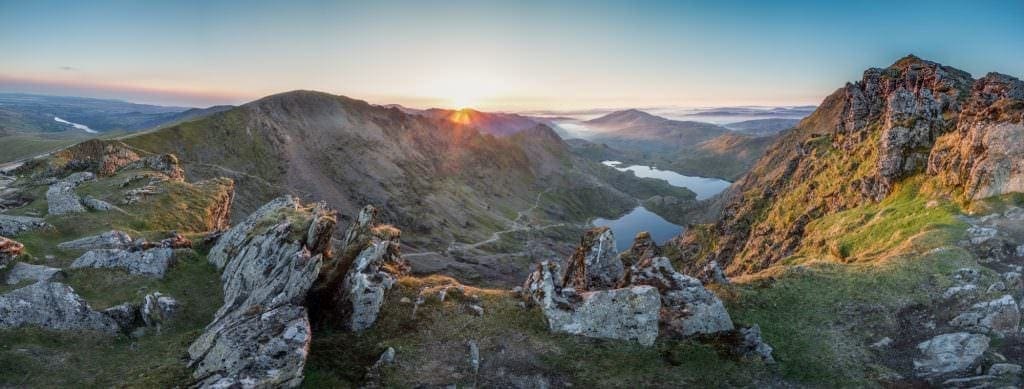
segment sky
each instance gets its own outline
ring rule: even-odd
[[[670,1],[383,1],[92,1],[0,0],[0,91],[115,98],[136,102],[188,106],[243,103],[263,96],[295,89],[319,90],[383,104],[395,103],[413,107],[474,108],[505,111],[640,107],[815,104],[846,82],[858,80],[865,68],[887,66],[908,53],[968,71],[977,77],[994,70],[1024,79],[1024,1]]]

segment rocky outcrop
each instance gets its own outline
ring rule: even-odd
[[[149,250],[131,251],[120,249],[108,249],[90,250],[78,258],[69,266],[73,269],[88,268],[99,268],[122,269],[131,274],[144,275],[163,279],[168,269],[174,264],[174,250],[169,248],[154,248]]]
[[[22,253],[24,246],[19,242],[0,236],[0,269],[6,268],[8,264],[14,261],[14,259]]]
[[[634,237],[634,242],[629,249],[619,254],[618,258],[626,268],[643,260],[661,255],[661,250],[650,236],[649,232],[645,231],[641,231]]]
[[[940,138],[931,154],[928,167],[929,174],[936,176],[946,185],[962,188],[967,199],[979,199],[1014,192],[1024,192],[1024,82],[1013,77],[996,73],[990,73],[974,83],[970,91],[970,96],[965,104],[955,131]]]
[[[661,308],[660,321],[666,333],[673,336],[686,337],[699,334],[712,334],[733,329],[732,321],[721,300],[705,288],[699,280],[676,272],[667,257],[657,257],[644,260],[632,266],[620,282],[620,286],[633,286],[644,285],[656,288],[661,295]]]
[[[86,196],[81,199],[82,203],[86,208],[97,211],[107,211],[111,210],[118,209],[117,207],[105,201],[97,199],[91,196]]]
[[[49,225],[45,220],[41,218],[0,214],[0,235],[7,236],[13,236],[23,232],[41,229],[49,227]]]
[[[120,249],[124,250],[134,247],[133,240],[130,235],[122,231],[113,230],[99,235],[85,237],[78,239],[58,244],[57,247],[66,250],[103,250]]]
[[[867,69],[860,81],[844,86],[824,100],[814,113],[799,123],[795,130],[783,134],[759,162],[724,194],[722,218],[711,227],[688,228],[680,251],[694,257],[686,259],[688,273],[715,259],[728,275],[756,273],[793,254],[802,244],[806,227],[825,216],[887,198],[901,180],[920,174],[941,190],[967,201],[1024,190],[1024,105],[1021,80],[992,73],[976,81],[963,71],[908,55],[885,69]],[[841,260],[848,254],[837,248],[832,253]],[[835,171],[850,173],[838,180]]]
[[[164,295],[158,291],[145,296],[139,310],[142,321],[147,327],[154,327],[158,328],[171,319],[179,307],[178,301],[172,297]]]
[[[614,287],[623,274],[623,264],[617,257],[618,252],[612,230],[606,227],[596,227],[585,232],[576,250],[566,264],[564,273],[562,277],[562,284],[568,287],[574,288],[579,291],[583,291]]]
[[[95,311],[70,287],[60,283],[43,281],[21,288],[0,296],[0,328],[14,328],[33,326],[55,330],[88,330],[115,334],[120,328],[112,318],[100,312]]]
[[[976,364],[989,346],[990,339],[983,335],[962,332],[939,335],[927,341],[918,344],[917,348],[922,354],[921,358],[915,359],[913,363],[916,374],[923,377],[937,376],[952,373],[965,371]]]
[[[189,364],[199,387],[294,387],[300,385],[311,338],[311,333],[307,311],[303,304],[310,286],[316,280],[325,256],[330,254],[329,248],[322,244],[332,235],[334,214],[321,205],[309,208],[303,206],[294,198],[286,196],[266,204],[240,224],[227,231],[210,252],[209,261],[223,271],[221,277],[224,293],[224,304],[216,313],[214,319],[189,348]]]
[[[590,337],[635,341],[646,346],[652,346],[658,335],[658,317],[660,306],[660,297],[656,289],[646,286],[630,287],[611,290],[575,292],[571,289],[563,289],[557,276],[559,269],[558,265],[550,262],[542,262],[534,273],[530,275],[524,288],[531,300],[543,310],[550,330],[557,333],[565,333]]]
[[[1020,330],[1021,313],[1015,299],[1008,294],[994,300],[975,304],[968,310],[958,315],[950,321],[950,325],[972,331],[986,333],[993,333],[1000,336],[1015,334]]]
[[[361,211],[354,222],[346,231],[341,247],[341,253],[326,264],[310,296],[310,306],[315,307],[314,312],[317,321],[330,320],[343,323],[346,328],[355,331],[361,331],[370,328],[376,321],[388,290],[394,285],[398,278],[408,272],[408,266],[401,257],[400,230],[389,225],[378,223],[376,207],[366,206]]]
[[[566,262],[577,269],[573,272],[567,271],[559,278],[559,265],[544,261],[526,280],[523,290],[529,301],[541,307],[552,331],[605,338],[634,340],[646,345],[652,345],[659,332],[672,337],[733,333],[734,326],[722,302],[696,279],[675,271],[668,258],[650,256],[656,246],[645,244],[645,237],[642,233],[632,247],[639,249],[626,253],[636,258],[642,258],[615,278],[610,287],[599,287],[609,275],[609,269],[621,269],[622,265],[618,258],[603,253],[599,243],[612,237],[608,230],[602,228],[589,230],[574,254]],[[767,352],[770,358],[771,348],[765,344],[761,346],[753,341],[761,342],[759,332],[750,334],[750,342],[737,346],[751,348],[743,353]],[[588,264],[597,265],[599,271],[590,271]],[[619,262],[617,267],[604,261]]]
[[[87,210],[79,197],[74,190],[80,183],[90,180],[95,179],[95,174],[88,172],[78,172],[70,175],[64,179],[53,184],[49,187],[46,193],[46,197],[48,209],[48,213],[52,215],[62,215],[70,213],[81,213]]]
[[[37,281],[58,281],[63,279],[66,275],[61,269],[40,265],[29,264],[22,262],[16,262],[8,272],[5,281],[6,285],[15,285],[27,281],[39,282]]]

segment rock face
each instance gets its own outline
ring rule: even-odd
[[[699,334],[710,334],[733,330],[733,325],[729,315],[720,299],[705,288],[699,280],[676,272],[667,257],[647,258],[631,267],[619,285],[632,286],[644,285],[656,288],[661,295],[661,323],[668,334],[684,337]]]
[[[272,201],[224,234],[211,251],[208,259],[221,270],[225,304],[216,312],[214,319],[189,348],[190,365],[194,370],[193,376],[200,387],[294,387],[300,384],[311,338],[311,333],[307,311],[303,306],[308,290],[318,275],[324,256],[330,254],[329,248],[322,244],[333,232],[334,213],[327,210],[321,205],[311,208],[304,207],[294,198],[287,196]]]
[[[661,251],[650,235],[648,231],[641,231],[634,237],[634,242],[628,250],[621,253],[618,258],[626,268],[645,259],[660,256]]]
[[[7,236],[14,236],[21,232],[36,230],[49,227],[45,220],[40,218],[0,214],[0,235]]]
[[[365,206],[353,224],[346,231],[340,255],[329,262],[315,285],[310,297],[310,306],[317,307],[314,314],[318,321],[330,319],[343,322],[346,327],[354,331],[361,331],[369,328],[375,323],[387,291],[392,287],[399,277],[408,271],[408,266],[401,257],[400,248],[400,230],[388,225],[380,224],[377,219],[378,210],[371,206]]]
[[[159,327],[173,316],[179,306],[179,302],[170,296],[166,296],[159,292],[155,292],[145,296],[139,310],[141,318],[144,324],[149,327]]]
[[[13,262],[16,257],[22,253],[24,246],[19,242],[0,236],[0,269],[6,268],[9,263]]]
[[[914,368],[918,375],[924,377],[943,375],[948,373],[961,372],[966,370],[976,363],[989,346],[989,338],[983,335],[960,332],[940,335],[919,344],[917,348],[922,354],[922,358],[914,360]]]
[[[974,83],[954,131],[940,138],[931,154],[928,167],[929,174],[936,175],[947,185],[962,188],[969,199],[979,199],[1014,192],[1024,192],[1024,82],[1013,77],[996,73],[990,73]]]
[[[90,250],[78,258],[69,267],[73,269],[86,268],[112,268],[123,269],[132,274],[144,275],[163,279],[168,269],[174,264],[174,251],[169,248],[156,248],[142,251],[130,251],[119,249],[110,249]]]
[[[25,281],[55,281],[63,279],[65,275],[61,269],[38,265],[30,264],[19,262],[12,266],[5,281],[6,285],[16,285]]]
[[[133,247],[133,239],[126,233],[121,231],[114,230],[98,235],[86,237],[58,244],[58,248],[69,250],[96,250],[119,249],[128,249]]]
[[[88,330],[115,334],[120,328],[112,318],[100,312],[92,310],[87,303],[68,286],[60,283],[43,281],[21,288],[0,296],[0,328],[13,328],[33,326],[56,330]]]
[[[617,257],[618,252],[612,230],[606,227],[596,227],[585,232],[578,247],[566,265],[562,281],[563,286],[575,288],[580,291],[614,287],[623,274],[623,264]]]
[[[660,297],[656,289],[646,286],[633,287],[610,290],[577,293],[573,292],[565,293],[557,281],[558,265],[543,261],[527,281],[525,289],[532,298],[533,302],[541,307],[547,319],[550,331],[555,332],[609,339],[631,340],[646,346],[652,346],[658,335],[658,318],[660,306]]]
[[[998,299],[975,304],[967,311],[962,313],[951,320],[950,325],[972,331],[987,333],[993,333],[1002,336],[1018,333],[1020,326],[1021,314],[1015,299],[1009,295],[1005,295]]]

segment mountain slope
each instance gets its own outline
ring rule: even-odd
[[[507,136],[537,126],[540,122],[527,117],[516,114],[483,112],[472,109],[447,110],[434,108],[418,112],[420,115],[441,120],[446,120],[463,125],[475,128],[482,133],[498,136]]]
[[[723,218],[710,229],[710,242],[693,231],[684,240],[691,255],[699,255],[696,265],[712,258],[723,264],[731,275],[758,272],[800,251],[809,225],[828,215],[881,201],[894,192],[919,188],[940,198],[963,202],[1022,190],[1021,147],[1014,140],[1023,135],[1021,81],[993,73],[977,81],[958,69],[907,56],[886,69],[868,69],[860,82],[844,86],[827,98],[814,114],[802,121],[795,129],[784,134],[745,176],[729,189]],[[830,249],[839,260],[853,260],[855,256],[836,240]]]
[[[758,136],[762,136],[773,135],[785,130],[795,127],[800,121],[800,119],[774,118],[768,119],[756,119],[737,122],[726,124],[724,126],[731,129],[747,134]]]
[[[593,216],[614,217],[634,207],[638,200],[655,195],[666,195],[693,202],[693,193],[657,180],[641,179],[572,155],[567,146],[548,126],[536,125],[503,138],[480,133],[474,126],[405,113],[398,109],[371,105],[363,101],[311,91],[295,91],[267,97],[224,112],[124,140],[142,150],[179,154],[188,175],[199,177],[226,175],[235,179],[239,188],[233,215],[244,216],[269,199],[285,192],[313,200],[322,200],[339,209],[344,224],[366,203],[383,208],[385,220],[405,227],[403,239],[411,250],[422,253],[421,265],[449,267],[458,262],[447,259],[469,249],[473,263],[460,265],[459,277],[481,277],[486,283],[500,279],[516,283],[529,267],[507,265],[508,256],[493,259],[502,263],[486,263],[478,258],[494,252],[515,252],[520,261],[531,262],[533,256],[495,246],[510,245],[498,231],[530,232],[547,222],[554,227],[537,231],[556,235],[560,230],[573,229]]]

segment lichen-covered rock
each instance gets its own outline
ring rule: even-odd
[[[0,269],[6,268],[8,264],[14,261],[14,259],[22,253],[24,246],[19,242],[0,236]]]
[[[918,344],[917,349],[922,353],[922,357],[913,361],[915,371],[918,376],[927,377],[965,371],[973,366],[989,347],[990,339],[983,335],[962,332],[939,335],[927,341]]]
[[[61,269],[40,265],[29,264],[22,262],[16,262],[8,272],[5,282],[8,285],[16,285],[25,281],[57,281],[61,280],[65,277],[65,273]]]
[[[82,203],[86,208],[98,211],[108,211],[118,209],[117,207],[105,201],[97,199],[91,196],[84,196],[81,200]]]
[[[145,296],[139,310],[142,321],[147,327],[159,327],[173,316],[179,306],[178,301],[172,297],[166,296],[159,292],[155,292]]]
[[[1018,333],[1020,326],[1021,314],[1015,299],[1009,295],[1005,295],[995,300],[975,304],[967,311],[960,314],[950,321],[950,325],[972,331],[987,333],[992,333],[1002,336]]]
[[[756,324],[750,327],[746,327],[738,329],[739,341],[735,348],[734,352],[742,357],[759,360],[768,363],[774,363],[775,361],[772,355],[773,348],[763,341],[759,326]]]
[[[269,310],[236,317],[230,321],[214,324],[206,333],[216,333],[216,339],[201,338],[189,349],[197,387],[214,388],[288,388],[297,387],[302,383],[304,367],[312,334],[304,307],[293,305],[284,305]],[[197,345],[206,346],[197,349]]]
[[[15,328],[33,326],[56,330],[88,330],[115,334],[119,329],[118,324],[111,318],[103,313],[92,310],[90,306],[68,286],[60,283],[43,281],[0,295],[0,328]]]
[[[41,229],[49,227],[49,225],[45,220],[41,218],[0,214],[0,235],[7,236],[14,236],[22,232]]]
[[[648,346],[653,344],[658,334],[659,311],[661,306],[661,298],[656,289],[646,286],[631,287],[611,290],[564,293],[556,275],[559,269],[556,264],[545,261],[538,265],[537,270],[530,275],[524,288],[528,298],[541,307],[545,315],[550,330],[554,332],[610,339],[630,340]]]
[[[134,246],[133,241],[130,235],[122,231],[114,230],[97,235],[90,236],[58,244],[57,248],[68,250],[93,250],[116,249],[128,249]]]
[[[111,318],[118,326],[122,332],[128,332],[143,325],[140,320],[139,305],[135,303],[124,303],[106,309],[102,311],[103,314]]]
[[[656,288],[660,293],[662,301],[661,322],[667,332],[673,335],[686,337],[697,334],[711,334],[734,329],[732,321],[721,300],[705,288],[699,280],[676,272],[667,257],[655,257],[641,261],[630,268],[619,285],[626,286],[646,285]]]
[[[376,217],[378,210],[372,206],[366,206],[361,211],[354,222],[346,231],[341,247],[341,253],[326,264],[310,295],[310,299],[317,322],[328,320],[341,322],[352,331],[361,331],[369,328],[375,323],[386,294],[400,276],[408,272],[408,266],[402,258],[400,250],[400,230],[389,225],[380,224]],[[329,246],[327,242],[319,242],[315,239],[306,238],[313,245]],[[312,229],[319,223],[312,223],[309,236],[315,235]]]
[[[660,255],[661,250],[651,237],[650,233],[646,231],[641,231],[635,236],[634,241],[630,248],[619,255],[619,259],[625,267],[631,266],[636,263],[642,260]]]
[[[72,213],[77,213],[86,212],[87,210],[74,190],[77,184],[66,181],[60,181],[51,185],[46,192],[46,198],[49,215],[62,215]]]
[[[311,338],[310,321],[304,304],[310,287],[317,278],[324,256],[330,254],[328,247],[318,244],[333,233],[334,223],[316,223],[319,218],[333,217],[333,213],[321,205],[312,208],[304,207],[294,198],[287,196],[270,202],[224,234],[212,250],[208,260],[222,270],[221,277],[224,294],[224,303],[204,331],[189,347],[189,366],[194,369],[193,375],[199,387],[294,387],[300,385]],[[311,238],[310,229],[317,231]]]
[[[132,251],[117,249],[90,250],[78,258],[69,267],[73,269],[86,268],[113,268],[122,269],[131,274],[144,275],[163,279],[168,269],[174,264],[174,250],[167,248],[155,248],[150,250],[138,251]]]
[[[568,260],[565,267],[562,282],[565,287],[571,287],[579,291],[603,289],[615,287],[618,281],[623,276],[623,264],[618,258],[615,240],[611,229],[604,227],[597,227],[587,230],[584,234],[579,245],[574,253]]]

